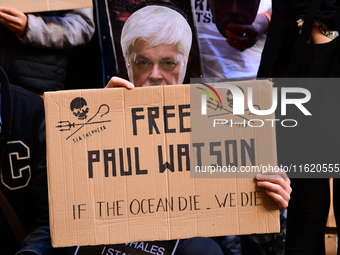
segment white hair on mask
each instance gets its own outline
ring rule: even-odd
[[[174,45],[178,43],[180,52],[181,51],[187,59],[189,55],[192,41],[192,31],[186,19],[179,12],[167,7],[154,5],[150,5],[140,9],[132,14],[125,23],[122,30],[121,39],[121,44],[123,55],[126,60],[132,52],[133,47],[136,40],[144,40],[149,48],[161,45]]]

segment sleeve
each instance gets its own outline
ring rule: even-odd
[[[16,254],[17,255],[57,255],[57,249],[52,248],[50,238],[50,234],[49,227],[45,226],[40,226],[42,227],[37,227],[32,231],[30,232],[28,236],[24,239],[22,247]]]
[[[27,14],[28,18],[28,25],[26,34],[23,38],[19,38],[23,43],[37,47],[60,49],[65,49],[84,44],[90,41],[95,31],[95,26],[93,18],[93,8],[85,8],[83,9],[76,9],[69,11],[62,12],[62,16],[45,16],[37,14]]]

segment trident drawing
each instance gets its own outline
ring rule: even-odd
[[[108,113],[109,113],[109,106],[106,104],[102,104],[98,109],[98,110],[95,115],[86,122],[84,123],[74,123],[76,122],[71,123],[70,121],[59,121],[58,123],[59,125],[55,127],[60,129],[58,130],[61,131],[70,131],[72,127],[73,128],[79,127],[73,132],[73,133],[66,138],[66,141],[86,125],[94,124],[98,124],[107,122],[111,122],[111,120],[95,121],[91,122],[96,116],[100,114],[101,109],[104,107],[107,108],[105,109],[107,110],[98,117],[102,117]]]

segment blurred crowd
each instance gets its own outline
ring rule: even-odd
[[[44,114],[42,95],[47,91],[76,89],[125,87],[129,88],[159,85],[189,84],[191,78],[213,79],[219,81],[227,79],[244,79],[293,77],[340,77],[340,70],[334,67],[340,60],[338,51],[316,60],[317,71],[306,70],[302,73],[297,73],[297,69],[302,68],[300,64],[293,60],[296,53],[295,46],[306,33],[309,44],[326,46],[339,42],[340,20],[340,0],[334,0],[107,0],[93,0],[90,8],[27,13],[5,6],[0,6],[0,115],[1,133],[0,140],[1,156],[0,213],[0,255],[33,254],[37,255],[58,254],[75,254],[75,248],[57,249],[52,248],[49,235]],[[281,233],[257,235],[214,237],[196,237],[181,241],[176,254],[249,254],[256,255],[309,254],[325,254],[324,235],[330,200],[328,179],[290,179],[283,173],[277,179],[270,175],[257,177],[257,185],[266,189],[268,194],[277,202],[281,210]],[[295,146],[294,139],[288,137],[284,130],[276,131],[285,141],[279,149],[278,160],[284,163],[293,155],[297,155],[298,160],[314,160],[313,153],[320,155],[320,162],[339,162],[337,153],[330,157],[330,150],[338,152],[338,138],[331,136],[339,131],[335,123],[327,138],[314,129],[302,138],[311,141],[317,136],[321,136],[320,140],[329,141],[319,146]],[[334,199],[335,219],[339,217],[338,184],[334,179]],[[306,157],[298,156],[303,149],[314,149]],[[330,74],[324,70],[336,70]],[[315,10],[311,19],[308,14]]]

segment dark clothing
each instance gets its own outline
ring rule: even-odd
[[[98,0],[93,0],[93,5],[95,28],[95,32],[90,42],[86,44],[70,49],[69,64],[67,71],[66,83],[65,84],[65,89],[75,89],[98,88],[104,88],[111,78],[113,76],[117,75],[116,61],[111,29],[109,18],[109,14],[107,8],[106,1]]]
[[[292,51],[299,35],[297,24],[297,20],[305,15],[309,7],[312,0],[276,0],[272,2],[272,17],[264,49],[263,49],[261,61],[258,73],[258,77],[265,78],[283,77],[286,76],[290,61]],[[316,18],[322,21],[332,30],[340,30],[340,0],[324,0],[320,10],[318,13]]]
[[[1,108],[2,128],[0,138],[1,166],[1,181],[0,188],[9,201],[19,217],[28,235],[21,245],[18,243],[1,210],[0,211],[0,254],[11,255],[19,251],[17,250],[34,252],[39,255],[52,254],[48,249],[51,247],[50,240],[48,222],[48,205],[47,186],[46,163],[45,140],[44,113],[42,99],[38,96],[23,89],[9,84],[6,75],[0,67],[0,78],[2,94],[1,97]]]
[[[320,84],[312,85],[308,83],[312,96],[320,98],[308,107],[312,112],[314,122],[303,116],[297,127],[289,130],[278,125],[277,130],[278,157],[279,163],[285,166],[292,164],[331,163],[339,163],[339,143],[337,137],[339,125],[337,116],[338,112],[337,93],[336,89],[326,97],[324,91],[329,91],[330,87],[323,83],[321,88]],[[288,208],[286,242],[285,251],[287,255],[314,255],[325,254],[324,236],[330,201],[329,194],[329,179],[295,179],[291,178],[292,195]],[[304,17],[308,10],[312,0],[274,0],[272,4],[272,18],[257,77],[266,78],[287,77],[292,67],[291,58],[295,44],[299,36],[299,30],[297,24],[297,20]],[[340,30],[340,0],[324,0],[316,17],[324,23],[331,30]],[[334,197],[335,218],[339,221],[339,203]],[[339,184],[337,179],[334,185],[334,196],[338,197]],[[330,113],[329,109],[334,109],[334,114]],[[333,103],[336,107],[327,107]],[[293,119],[301,118],[296,115]],[[312,76],[319,76],[316,72]],[[328,123],[320,125],[316,123]],[[330,122],[323,119],[332,120]]]
[[[204,237],[194,237],[184,240],[183,240],[176,251],[175,255],[189,255],[193,254],[198,255],[208,255],[206,254],[213,255],[232,255],[234,254],[222,245],[222,241],[223,237],[214,237],[210,238]]]
[[[46,49],[23,44],[13,33],[0,24],[0,38],[6,38],[6,40],[0,40],[0,65],[6,72],[12,84],[17,84],[27,89],[41,93],[50,90],[59,90],[64,88],[64,84],[66,77],[66,71],[68,60],[68,50],[56,49]]]
[[[27,27],[25,35],[20,39],[12,32],[4,26],[0,24],[0,65],[6,72],[11,83],[25,88],[36,93],[42,94],[45,91],[51,91],[64,89],[69,49],[86,43],[90,41],[94,33],[93,8],[84,8],[64,11],[44,12],[31,14],[27,14]]]
[[[300,255],[316,255],[325,254],[325,245],[324,241],[325,235],[325,228],[328,216],[330,202],[329,179],[291,179],[291,186],[293,191],[289,206],[287,222],[286,251],[287,255],[293,254]]]

